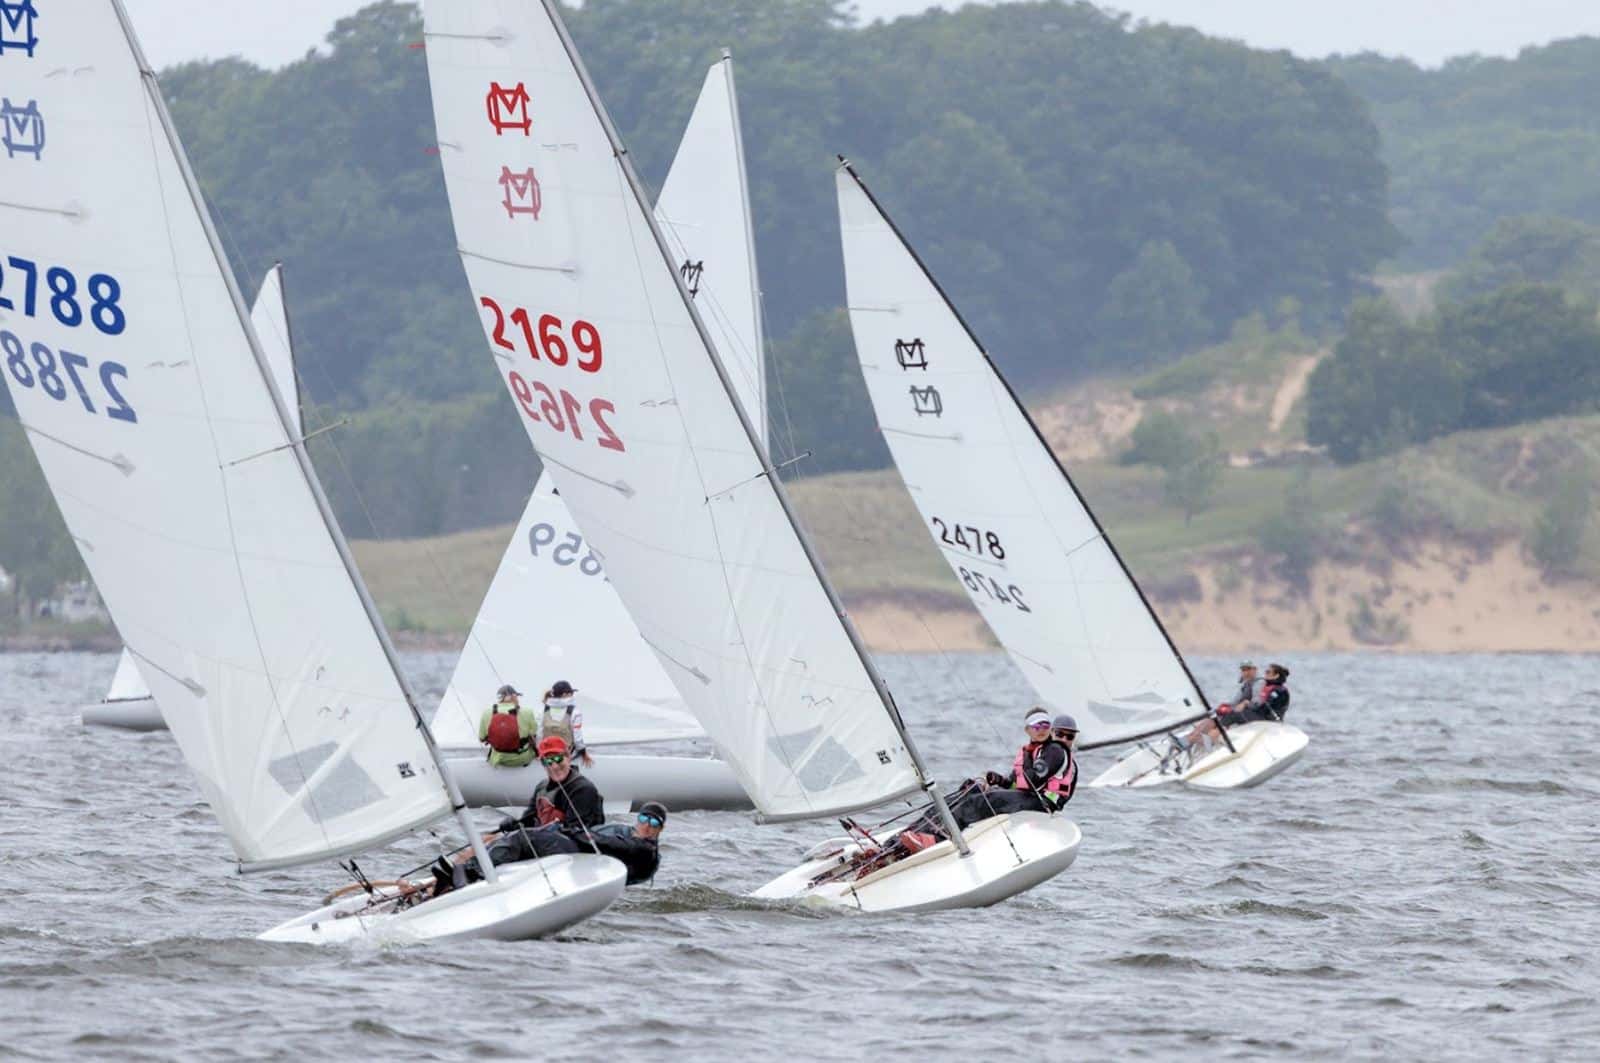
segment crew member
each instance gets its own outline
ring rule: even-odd
[[[659,867],[659,837],[664,827],[667,811],[660,802],[650,801],[642,805],[631,828],[624,824],[604,824],[582,833],[551,830],[532,831],[529,836],[538,855],[547,856],[559,853],[591,852],[612,857],[623,863],[627,870],[626,885],[634,885],[649,881]]]
[[[554,848],[552,839],[539,837],[545,834],[560,834],[581,837],[605,822],[603,799],[597,788],[572,765],[566,742],[557,736],[541,739],[537,748],[547,776],[536,788],[526,810],[518,817],[508,817],[500,822],[498,835],[485,836],[490,860],[496,866],[549,854],[539,852],[542,845],[552,852],[574,850]],[[476,856],[454,867],[442,860],[435,867],[436,895],[482,878]]]
[[[989,771],[984,778],[969,784],[964,795],[951,806],[952,815],[960,828],[990,817],[1021,811],[1053,812],[1069,800],[1076,783],[1076,765],[1070,747],[1052,740],[1052,719],[1043,708],[1034,708],[1025,717],[1026,741],[1014,759],[1010,774]],[[943,835],[942,826],[930,811],[914,829]],[[1066,729],[1076,735],[1076,727],[1070,716],[1062,716]]]
[[[480,742],[488,747],[488,761],[493,767],[521,767],[532,763],[536,757],[536,737],[538,722],[533,712],[520,705],[520,692],[507,683],[498,689],[495,703],[481,716],[478,731]]]
[[[539,721],[539,739],[555,736],[563,739],[574,757],[581,759],[585,767],[593,766],[593,760],[587,750],[583,736],[583,719],[575,699],[576,690],[567,680],[560,680],[553,684],[543,697],[543,709]]]

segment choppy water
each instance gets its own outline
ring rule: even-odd
[[[1070,809],[1086,835],[1076,864],[1056,881],[990,910],[878,918],[759,906],[738,897],[789,865],[826,824],[758,827],[737,814],[680,814],[668,825],[662,874],[602,916],[546,942],[352,950],[258,944],[254,934],[309,907],[341,874],[332,866],[241,879],[230,873],[225,844],[167,736],[82,731],[75,708],[103,693],[114,663],[110,656],[0,656],[0,802],[0,1057],[243,1058],[657,1057],[691,1051],[698,1060],[857,1058],[883,1054],[996,1059],[1016,1052],[1073,1058],[1203,1056],[1582,1057],[1600,1047],[1600,767],[1600,659],[1550,656],[1417,657],[1322,655],[1294,661],[1295,716],[1314,742],[1301,764],[1259,790],[1226,795],[1081,792]],[[943,778],[1008,761],[1027,691],[1000,657],[900,658],[885,661],[919,742]],[[436,690],[450,665],[443,656],[412,657],[416,678]],[[368,871],[409,865],[415,846],[364,859]],[[1220,686],[1227,668],[1201,661]]]

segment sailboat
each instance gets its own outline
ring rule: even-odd
[[[1197,757],[1174,742],[1171,749],[1149,742],[1214,714],[1196,679],[1103,528],[989,355],[851,166],[842,159],[836,177],[851,326],[857,353],[883,437],[935,545],[1011,658],[1048,706],[1072,713],[1080,724],[1081,750],[1138,742],[1134,750],[1090,785],[1142,786],[1175,783],[1214,789],[1256,785],[1293,764],[1308,744],[1304,732],[1284,722],[1265,721],[1228,728],[1218,749]]]
[[[521,804],[544,774],[537,764],[512,769],[489,765],[477,736],[478,719],[502,683],[521,684],[535,710],[540,690],[559,678],[575,684],[584,711],[586,745],[603,753],[585,771],[605,796],[608,809],[636,807],[645,800],[660,800],[675,809],[746,809],[751,803],[725,762],[704,757],[614,752],[615,747],[704,738],[704,732],[625,610],[548,474],[542,473],[492,581],[432,725],[470,804]],[[760,306],[731,55],[725,53],[708,71],[654,211],[721,351],[725,352],[741,397],[765,436],[764,366]],[[527,106],[514,87],[499,86],[486,94],[486,112],[519,131]]]
[[[139,670],[134,655],[125,648],[120,655],[111,685],[102,701],[82,708],[80,715],[84,726],[99,726],[138,731],[167,730],[167,725]],[[299,391],[295,374],[282,286],[282,265],[276,263],[263,279],[251,312],[252,324],[264,350],[280,391],[298,398],[289,410],[295,434],[301,433]]]
[[[7,100],[27,100],[27,135],[35,149],[0,160],[5,272],[0,278],[0,342],[7,386],[64,521],[245,873],[341,858],[364,885],[353,857],[453,815],[488,877],[434,901],[372,887],[265,932],[269,940],[308,942],[528,937],[552,932],[601,910],[620,895],[626,871],[618,861],[591,855],[536,860],[497,873],[420,714],[385,629],[357,571],[255,331],[150,68],[119,0],[57,0],[31,54],[5,58]]]
[[[862,877],[830,873],[849,853],[816,853],[756,895],[813,899],[869,910],[917,910],[993,903],[1044,881],[1071,864],[1082,835],[1065,817],[1017,812],[960,830],[921,759],[889,690],[830,584],[700,313],[669,242],[649,209],[644,189],[551,0],[518,6],[483,0],[434,1],[424,6],[428,59],[441,157],[461,258],[492,349],[513,312],[546,321],[562,345],[521,342],[495,364],[542,459],[642,635],[766,821],[841,816],[918,794],[929,797],[948,839]],[[532,101],[530,135],[507,136],[484,116],[485,93],[519,85]],[[506,201],[526,203],[535,180],[540,187],[540,213],[507,214]]]

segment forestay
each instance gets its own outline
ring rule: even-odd
[[[565,678],[579,688],[588,745],[596,747],[698,736],[703,733],[620,602],[547,474],[542,474],[490,586],[432,725],[437,740],[447,748],[478,749],[478,720],[502,683],[510,682],[534,698],[554,679]],[[673,246],[683,280],[698,304],[748,413],[764,426],[764,364],[752,240],[729,56],[710,67],[655,211]]]
[[[940,552],[1013,660],[1048,704],[1076,714],[1084,742],[1115,741],[1202,714],[1204,700],[1105,535],[1002,377],[928,274],[847,166],[839,168],[837,182],[850,318],[859,359],[881,430],[913,500]]]
[[[874,804],[915,789],[918,779],[910,755],[818,578],[689,309],[675,264],[667,258],[546,8],[472,0],[426,5],[427,47],[441,157],[463,262],[498,368],[551,475],[640,630],[761,811],[772,816],[816,815]]]
[[[362,849],[449,812],[445,791],[297,460],[236,304],[227,268],[218,261],[155,102],[153,77],[142,74],[110,0],[53,0],[32,49],[5,56],[5,107],[27,112],[20,125],[7,116],[9,154],[0,161],[0,338],[8,387],[73,539],[241,862],[256,866],[284,865]]]
[[[296,432],[300,430],[300,405],[294,399],[298,394],[282,291],[281,266],[274,266],[263,280],[252,309],[252,322],[281,394],[291,401],[288,412]],[[120,655],[111,686],[104,699],[109,702],[143,700],[152,696],[139,671],[134,657],[125,648]]]

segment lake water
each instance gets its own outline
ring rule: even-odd
[[[739,896],[790,866],[828,823],[759,827],[740,814],[676,814],[667,827],[661,875],[604,914],[550,941],[379,949],[262,945],[253,935],[308,908],[343,876],[333,865],[240,878],[168,735],[82,730],[76,708],[104,693],[115,658],[91,655],[0,655],[0,741],[5,770],[0,827],[0,1057],[30,1059],[600,1057],[631,1060],[689,1053],[697,1060],[854,1059],[873,1056],[1266,1057],[1591,1058],[1600,1044],[1600,714],[1600,659],[1556,656],[1307,656],[1293,661],[1294,720],[1312,736],[1305,759],[1261,789],[1222,795],[1080,791],[1070,810],[1085,835],[1077,862],[1060,878],[995,908],[917,916],[866,916],[754,905]],[[886,657],[885,666],[923,751],[945,781],[1010,762],[1029,692],[1002,657]],[[374,877],[423,859],[417,842],[362,859]],[[437,692],[452,663],[446,655],[409,657],[418,684]],[[1222,690],[1229,662],[1200,660],[1200,674]],[[1084,756],[1085,777],[1110,762],[1101,752]]]

